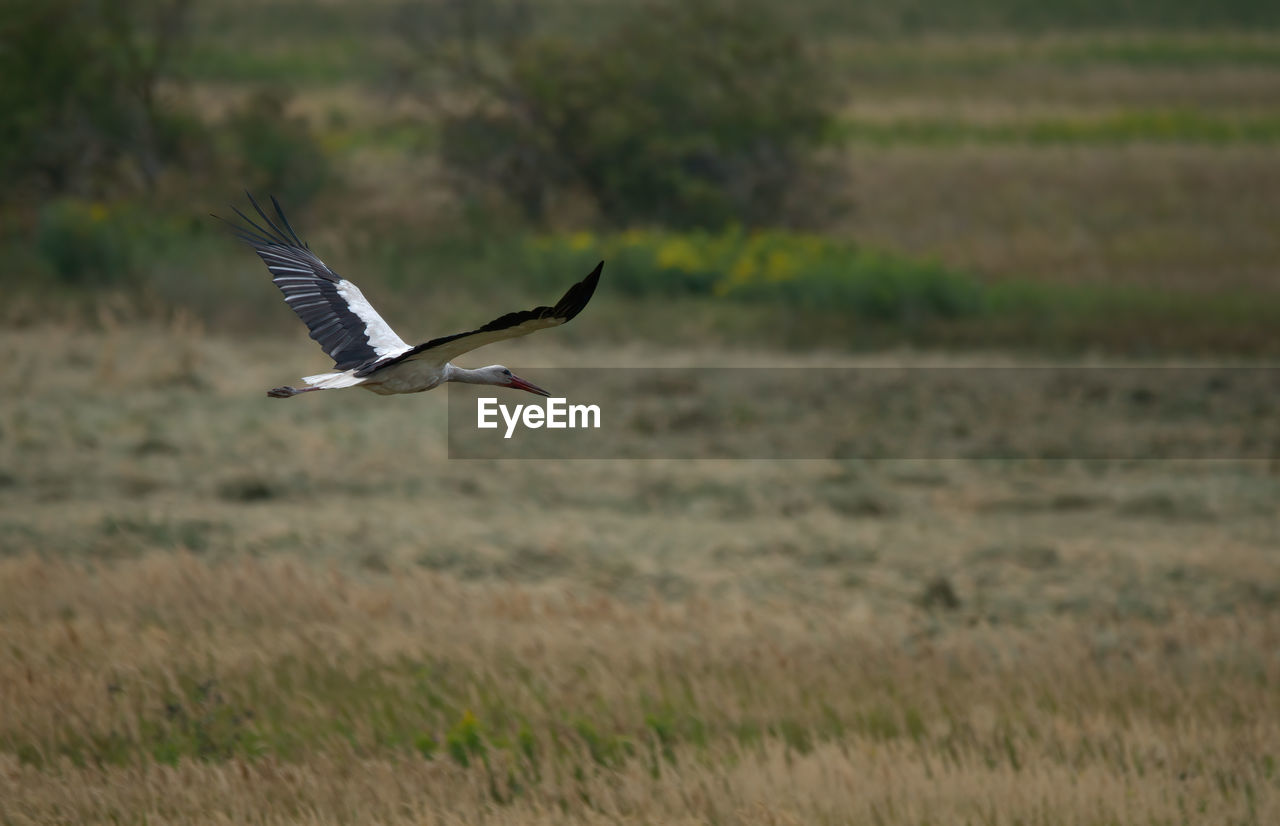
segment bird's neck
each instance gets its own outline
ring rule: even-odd
[[[474,370],[458,367],[450,363],[444,367],[445,381],[452,382],[489,385],[497,383],[491,375],[485,373],[481,370]]]

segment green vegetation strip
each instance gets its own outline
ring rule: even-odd
[[[910,256],[824,236],[779,230],[728,229],[720,232],[673,232],[652,230],[531,236],[491,234],[428,240],[391,235],[346,253],[365,262],[360,281],[368,294],[426,300],[436,283],[423,280],[423,272],[449,273],[478,293],[498,287],[537,302],[563,289],[567,274],[588,272],[600,259],[608,262],[599,311],[626,320],[632,336],[681,335],[667,324],[660,332],[644,327],[646,317],[677,301],[689,335],[748,340],[757,345],[860,347],[910,342],[926,345],[1001,346],[1060,349],[1088,346],[1121,351],[1275,353],[1275,329],[1280,323],[1280,294],[1229,292],[1177,292],[1123,283],[1070,284],[1029,277],[997,280],[932,259]],[[215,321],[228,308],[263,307],[259,273],[234,257],[240,251],[209,226],[172,220],[148,220],[137,209],[61,200],[42,212],[35,247],[15,258],[26,292],[62,303],[91,300],[97,288],[127,289],[184,307]],[[193,280],[186,263],[196,248],[219,276]],[[226,267],[242,275],[228,280]]]
[[[740,304],[763,304],[844,314],[846,319],[902,325],[968,320],[1023,319],[1039,324],[1076,320],[1096,322],[1137,319],[1234,324],[1266,319],[1280,322],[1280,297],[1181,294],[1135,286],[1073,285],[1026,279],[994,282],[936,261],[887,252],[821,236],[787,232],[732,229],[721,233],[672,233],[637,231],[606,235],[586,233],[537,238],[523,244],[519,265],[535,284],[553,284],[567,272],[586,271],[596,260],[607,259],[611,289],[635,296],[709,296]]]
[[[882,121],[853,118],[844,120],[835,127],[832,141],[851,144],[948,146],[963,144],[1108,145],[1129,143],[1280,144],[1280,114],[1220,115],[1185,109],[1128,111],[1099,116],[1060,117],[981,123],[946,117],[924,117]]]
[[[1269,68],[1280,67],[1280,36],[1250,32],[1201,35],[1149,31],[1127,34],[1113,32],[1090,35],[1011,36],[963,35],[923,37],[904,36],[870,41],[838,34],[828,39],[826,44],[836,55],[841,68],[863,77],[898,75],[926,77],[939,74],[988,75],[1003,71],[1024,72],[1033,69],[1079,70],[1083,68],[1123,67],[1135,69],[1199,70],[1230,67]]]
[[[824,30],[825,48],[838,72],[847,73],[850,80],[892,77],[924,77],[944,75],[987,76],[1005,72],[1020,73],[1030,70],[1071,71],[1093,68],[1121,67],[1139,70],[1208,70],[1224,68],[1280,69],[1280,37],[1272,33],[1247,32],[1204,34],[1148,32],[1074,35],[996,37],[978,34],[920,37],[899,34],[886,39],[864,40],[857,31]],[[198,38],[181,62],[182,75],[200,81],[273,82],[312,86],[354,82],[379,83],[395,68],[388,55],[411,53],[384,12],[348,15],[342,24],[298,34],[295,22],[308,20],[314,11],[290,19],[288,37],[260,40],[264,31],[277,33],[283,30],[260,25],[242,30],[239,22],[213,21],[214,35]]]

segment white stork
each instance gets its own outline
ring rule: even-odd
[[[581,281],[570,288],[554,307],[541,306],[525,311],[508,313],[472,331],[440,337],[415,346],[408,345],[391,328],[354,285],[331,270],[298,238],[274,196],[271,200],[280,224],[273,221],[250,194],[249,199],[266,227],[257,223],[233,206],[233,210],[248,226],[229,224],[239,238],[251,245],[267,266],[289,305],[307,326],[311,336],[336,363],[331,372],[303,377],[306,387],[283,386],[267,391],[271,398],[287,398],[305,392],[358,386],[382,395],[420,392],[432,389],[447,381],[510,387],[545,396],[550,394],[498,364],[471,370],[452,365],[451,359],[482,346],[569,322],[586,306],[597,286],[604,261]]]

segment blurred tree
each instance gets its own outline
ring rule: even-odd
[[[0,137],[0,168],[8,181],[10,195],[30,185],[52,193],[93,194],[112,185],[153,186],[166,160],[176,153],[183,122],[158,101],[158,89],[184,33],[189,0],[0,0]]]
[[[403,25],[428,72],[424,89],[453,91],[432,97],[443,114],[441,157],[469,192],[502,193],[530,220],[544,222],[555,204],[576,192],[588,196],[606,223],[702,227],[798,223],[797,201],[824,194],[815,184],[815,156],[831,124],[835,95],[822,66],[771,3],[754,0],[647,0],[632,7],[614,30],[597,38],[569,39],[537,33],[525,3],[461,3],[449,0]]]

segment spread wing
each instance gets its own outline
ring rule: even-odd
[[[267,266],[289,305],[309,329],[310,335],[335,362],[335,370],[346,370],[403,353],[411,349],[389,326],[353,283],[341,277],[322,262],[295,233],[275,198],[271,198],[279,223],[274,222],[250,194],[249,199],[265,227],[233,207],[234,212],[248,225],[230,224],[238,237],[252,246]]]
[[[588,303],[595,291],[603,266],[602,260],[587,277],[570,288],[553,307],[543,306],[524,311],[510,313],[492,321],[475,330],[434,339],[410,348],[403,352],[364,366],[356,371],[356,376],[365,376],[398,362],[410,360],[428,360],[437,365],[443,365],[460,355],[492,343],[526,335],[535,331],[561,325],[574,318]]]

